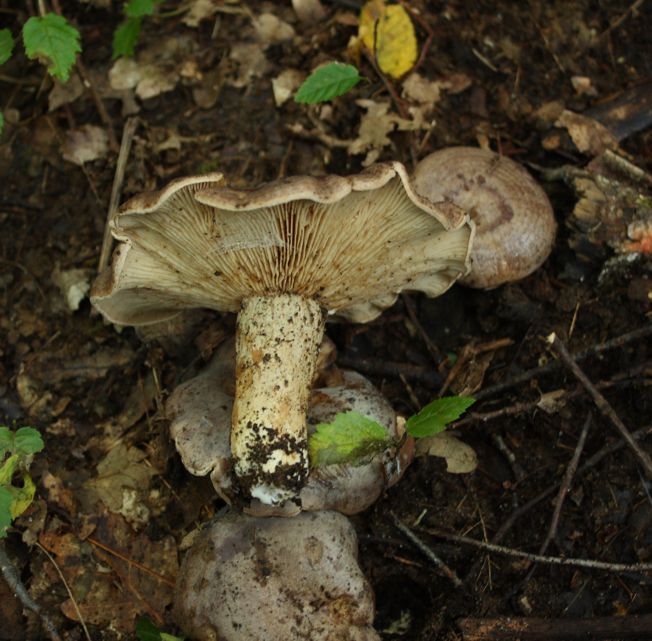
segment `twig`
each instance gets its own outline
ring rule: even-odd
[[[566,497],[570,489],[571,484],[577,469],[580,457],[584,447],[589,429],[592,422],[592,416],[590,413],[585,421],[571,460],[567,468],[558,493],[553,514],[547,535],[539,550],[539,554],[543,554],[546,550],[551,540],[556,537],[561,510]]]
[[[124,126],[121,144],[116,166],[105,226],[101,251],[98,266],[98,274],[107,267],[112,247],[112,238],[110,225],[120,197],[122,185],[133,138],[138,122],[137,117],[127,118]]]
[[[60,578],[68,594],[76,613],[80,623],[84,631],[87,641],[92,641],[84,619],[73,594],[59,566],[49,552],[37,541],[36,545],[47,557],[54,567]]]
[[[629,343],[648,336],[652,334],[652,322],[638,329],[598,344],[587,349],[573,354],[572,357],[575,361],[580,361],[585,359],[590,356],[599,354],[603,352],[617,347],[621,347]],[[506,390],[528,381],[537,376],[550,373],[557,369],[560,365],[558,362],[554,361],[545,365],[528,370],[506,381],[486,388],[474,394],[476,401],[493,396]]]
[[[436,366],[441,360],[441,355],[438,349],[430,337],[425,330],[419,319],[415,308],[415,304],[411,296],[407,293],[402,293],[401,297],[411,322],[412,322],[427,348]]]
[[[595,43],[599,43],[608,35],[614,30],[618,28],[629,16],[634,13],[638,10],[645,0],[635,0],[635,2],[627,8],[623,14],[622,14],[610,24],[608,28],[604,31],[596,38]]]
[[[126,556],[118,551],[91,537],[87,537],[86,541],[128,564],[157,579],[163,583],[171,587],[174,587],[176,583],[174,579],[170,578],[155,571],[133,559]]]
[[[643,467],[648,477],[652,479],[652,460],[648,454],[637,444],[632,435],[615,411],[606,399],[596,388],[573,359],[564,344],[554,332],[547,337],[547,341],[553,350],[589,393],[592,397],[596,405],[603,415],[609,418],[627,444],[636,456]]]
[[[33,612],[40,617],[43,627],[52,641],[62,641],[59,633],[50,617],[42,611],[39,605],[34,601],[21,581],[17,571],[7,554],[4,544],[0,542],[0,571],[8,586],[20,601],[25,608]]]
[[[448,578],[449,578],[456,587],[462,587],[462,581],[454,571],[443,561],[418,537],[404,524],[398,518],[394,513],[390,512],[390,515],[394,524],[409,541],[416,547]]]
[[[579,438],[569,465],[568,465],[558,492],[553,513],[547,534],[539,549],[538,554],[543,555],[546,551],[550,543],[556,536],[560,516],[564,501],[569,491],[574,476],[576,472],[580,457],[584,447],[589,429],[592,422],[592,415],[589,413],[585,421]],[[536,566],[532,566],[523,580],[521,586],[527,584],[532,577]]]
[[[365,357],[358,358],[345,354],[340,354],[337,358],[338,364],[346,367],[350,367],[364,373],[395,377],[399,379],[401,375],[408,379],[413,379],[433,387],[439,387],[442,382],[442,377],[433,368],[405,363],[400,363],[377,358]]]
[[[478,548],[490,552],[524,559],[534,562],[562,566],[572,566],[618,573],[632,572],[639,573],[652,571],[652,563],[626,564],[613,563],[594,560],[549,556],[525,552],[493,543],[489,543],[468,537],[451,533],[434,528],[419,528],[425,532],[435,537]]]
[[[517,482],[521,481],[526,477],[526,473],[522,466],[521,466],[512,450],[507,445],[501,435],[494,432],[491,435],[492,440],[497,448],[507,460],[511,467]]]
[[[591,641],[622,640],[641,641],[652,638],[652,615],[635,615],[633,616],[594,617],[586,619],[559,618],[555,619],[505,617],[492,619],[461,618],[456,621],[465,641]]]

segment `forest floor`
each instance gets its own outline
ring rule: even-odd
[[[156,15],[144,19],[135,58],[113,62],[112,36],[121,19],[120,2],[62,0],[55,4],[81,32],[83,71],[93,91],[85,88],[76,70],[67,86],[55,85],[38,62],[26,59],[21,46],[0,70],[0,108],[6,117],[0,152],[0,424],[38,427],[46,443],[31,465],[37,498],[11,529],[5,546],[30,594],[66,639],[84,639],[80,615],[94,640],[134,639],[134,620],[142,613],[173,634],[169,608],[185,538],[223,506],[207,480],[186,473],[169,437],[163,402],[177,384],[199,368],[234,327],[234,318],[212,312],[201,315],[194,337],[175,350],[164,341],[142,341],[132,327],[117,331],[92,310],[86,294],[96,273],[123,129],[133,122],[120,200],[162,186],[175,177],[219,169],[233,186],[247,187],[294,174],[355,173],[372,160],[401,160],[407,167],[435,149],[456,145],[483,146],[523,163],[546,189],[560,226],[551,257],[526,280],[485,292],[456,285],[436,300],[411,292],[369,325],[328,325],[340,362],[369,376],[400,414],[409,416],[437,396],[448,378],[450,393],[475,395],[479,399],[454,430],[477,453],[478,468],[471,474],[449,474],[441,457],[418,458],[400,482],[369,510],[353,517],[360,544],[360,562],[376,593],[376,628],[386,640],[475,639],[476,619],[542,618],[549,626],[546,639],[560,638],[581,620],[652,614],[652,574],[531,563],[432,535],[434,529],[538,553],[554,518],[555,498],[586,424],[589,432],[546,553],[550,555],[629,564],[652,562],[652,485],[635,454],[586,390],[549,349],[544,338],[555,331],[608,402],[643,450],[651,452],[651,372],[650,175],[612,168],[613,153],[645,172],[652,172],[652,4],[639,1],[478,2],[406,0],[423,54],[415,71],[429,93],[422,103],[412,84],[379,75],[368,54],[354,60],[367,80],[326,106],[304,106],[282,97],[322,61],[347,60],[347,46],[357,31],[361,2],[322,2],[326,15],[299,20],[288,2],[163,2]],[[39,623],[0,580],[0,640],[42,639]],[[584,220],[578,213],[577,175],[599,184],[600,173],[612,180],[608,198],[590,201]],[[463,579],[458,588],[396,528],[393,513]],[[15,38],[37,3],[0,0],[0,27],[10,27]],[[627,226],[637,216],[647,224],[647,237],[633,238]],[[214,9],[195,16],[200,4]]]

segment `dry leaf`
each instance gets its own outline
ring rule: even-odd
[[[158,472],[145,462],[146,454],[136,447],[127,447],[124,443],[120,443],[110,451],[104,459],[97,465],[97,477],[88,481],[86,487],[94,491],[110,511],[122,514],[133,526],[142,526],[148,522],[150,515],[150,510],[143,500],[149,490],[149,480]]]
[[[410,100],[423,104],[427,104],[431,107],[439,101],[442,87],[438,81],[429,81],[416,72],[409,75],[407,79],[403,82],[403,96]]]
[[[253,23],[259,42],[266,48],[271,45],[279,43],[291,39],[295,36],[295,32],[292,26],[270,13],[264,13],[253,19]]]
[[[193,0],[188,11],[182,20],[182,23],[190,27],[196,28],[202,20],[212,17],[218,10],[220,4],[219,0]]]
[[[388,134],[396,130],[414,130],[423,127],[423,122],[420,111],[414,112],[415,120],[407,120],[394,113],[389,113],[390,103],[386,102],[378,103],[372,100],[364,99],[355,102],[368,111],[361,119],[357,138],[348,145],[348,152],[353,155],[368,152],[362,164],[366,167],[376,161],[384,147],[391,144]]]
[[[395,78],[399,78],[406,74],[415,64],[418,52],[415,31],[410,17],[405,8],[400,4],[386,5],[384,0],[371,0],[363,6],[360,16],[359,36],[364,45],[375,58],[381,71]]]
[[[106,132],[103,128],[92,125],[83,125],[80,128],[66,132],[66,139],[62,147],[62,152],[63,158],[75,164],[82,166],[84,163],[93,161],[104,157],[108,152],[108,136]]]
[[[249,43],[237,43],[231,47],[229,57],[238,64],[238,68],[237,77],[228,83],[237,88],[243,87],[248,85],[254,77],[262,77],[267,71],[269,64],[263,50],[259,44]]]
[[[48,111],[51,112],[57,109],[61,106],[72,102],[79,98],[84,92],[84,87],[81,80],[76,72],[72,72],[67,83],[62,83],[55,79],[52,89],[48,95]]]
[[[272,79],[272,87],[276,106],[278,107],[285,103],[301,84],[305,78],[305,74],[295,69],[286,69],[276,77]]]
[[[313,24],[325,18],[326,14],[326,11],[319,0],[292,0],[292,6],[300,22]]]
[[[594,156],[598,156],[607,150],[619,150],[618,141],[615,137],[604,125],[593,119],[568,110],[564,110],[556,122],[555,126],[566,128],[573,142],[579,151],[583,153],[587,153]]]
[[[445,431],[433,436],[420,439],[416,441],[416,452],[417,456],[423,455],[438,456],[446,459],[448,473],[456,474],[471,473],[477,468],[477,456],[474,450],[468,445],[460,440],[450,432]]]

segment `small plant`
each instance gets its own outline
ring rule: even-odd
[[[22,27],[22,37],[26,55],[31,59],[37,59],[45,65],[49,74],[65,83],[69,78],[71,69],[75,63],[76,54],[81,52],[80,35],[78,30],[70,24],[64,17],[54,13],[48,13],[42,16],[29,18]],[[0,64],[4,64],[11,57],[14,47],[14,40],[11,32],[8,28],[0,29]],[[0,112],[0,134],[4,125],[4,118]]]
[[[0,538],[5,538],[13,520],[25,511],[33,500],[35,492],[35,486],[28,471],[34,454],[42,450],[44,446],[40,433],[36,429],[29,427],[22,427],[14,432],[5,426],[0,426]],[[14,485],[14,479],[18,475],[22,481],[22,486]]]
[[[184,638],[161,632],[151,620],[146,616],[142,616],[137,621],[135,630],[137,639],[140,641],[183,641]]]
[[[156,7],[162,0],[128,0],[124,6],[125,19],[116,30],[113,37],[112,49],[113,53],[112,56],[114,60],[123,56],[128,57],[133,56],[140,35],[142,19],[149,15],[153,15]]]
[[[349,91],[362,79],[357,68],[349,64],[333,62],[317,68],[303,83],[295,96],[295,101],[299,103],[312,104],[329,101]]]
[[[315,467],[340,463],[363,464],[373,455],[390,447],[398,447],[401,443],[389,437],[384,427],[375,421],[355,412],[338,413],[331,422],[318,424],[309,440],[309,449],[311,465]],[[471,397],[453,396],[436,399],[406,421],[406,434],[416,438],[422,438],[432,436],[445,430],[448,424],[460,417],[476,400]]]

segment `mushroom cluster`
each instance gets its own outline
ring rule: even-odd
[[[231,447],[237,492],[274,506],[299,496],[309,474],[306,415],[319,344],[323,334],[325,316],[334,315],[361,323],[375,318],[404,289],[420,290],[433,297],[442,293],[467,271],[473,226],[464,210],[442,197],[429,198],[416,193],[402,164],[396,162],[380,163],[355,176],[296,177],[278,181],[250,191],[226,188],[219,173],[177,180],[158,193],[139,195],[122,206],[112,222],[112,235],[120,241],[109,269],[99,276],[90,295],[93,303],[112,323],[139,325],[170,318],[186,307],[238,312],[236,343],[236,385],[232,412]]]

